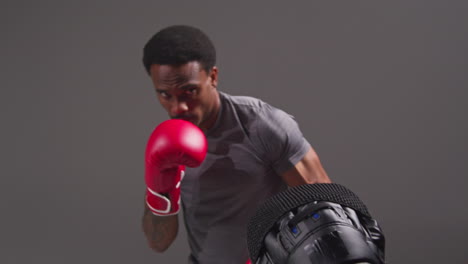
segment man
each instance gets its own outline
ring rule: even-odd
[[[191,251],[189,263],[223,263],[244,264],[248,258],[246,231],[248,219],[254,212],[257,206],[271,196],[291,186],[314,183],[329,183],[330,180],[322,166],[317,155],[302,135],[297,124],[290,115],[256,98],[242,96],[234,96],[218,91],[218,72],[215,48],[207,36],[201,30],[188,26],[171,26],[160,31],[153,36],[144,47],[143,63],[154,85],[159,101],[171,119],[180,119],[188,121],[202,130],[208,142],[208,149],[206,157],[201,166],[194,168],[187,168],[181,184],[181,203],[184,213],[184,219]],[[176,237],[178,228],[178,219],[176,214],[165,213],[161,210],[155,210],[147,198],[143,220],[143,228],[150,247],[159,253],[165,251]],[[167,197],[176,206],[177,200],[166,193],[146,194],[152,197]]]

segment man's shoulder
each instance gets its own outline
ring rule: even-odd
[[[266,119],[273,122],[278,119],[288,118],[295,119],[292,115],[283,110],[272,105],[266,102],[261,99],[251,96],[235,95],[231,95],[220,91],[221,98],[224,98],[225,101],[234,108],[234,111],[242,115],[242,114],[249,115],[249,118],[258,119]]]
[[[243,125],[249,124],[253,125],[255,124],[256,129],[262,130],[265,129],[277,129],[277,126],[285,126],[284,130],[293,123],[295,123],[295,118],[288,113],[256,97],[248,96],[231,95],[226,93],[220,93],[231,106],[236,115]]]
[[[230,102],[230,103],[238,108],[257,109],[261,109],[267,105],[269,105],[267,103],[260,99],[252,96],[236,95],[232,95],[224,92],[220,92],[221,97]]]

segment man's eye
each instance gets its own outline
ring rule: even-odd
[[[187,89],[187,94],[190,94],[191,95],[196,93],[197,89],[196,87],[192,88]]]
[[[159,95],[164,98],[169,98],[169,94],[166,92],[162,91],[158,91]]]

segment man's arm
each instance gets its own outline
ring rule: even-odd
[[[292,187],[304,184],[323,183],[331,183],[331,181],[324,169],[316,152],[311,147],[303,158],[293,167],[281,175],[284,180],[288,186]]]
[[[142,225],[145,234],[150,248],[158,252],[164,252],[172,243],[177,235],[178,229],[178,218],[177,214],[180,209],[180,185],[185,172],[185,166],[198,167],[203,161],[207,152],[207,141],[203,133],[198,127],[187,121],[176,119],[172,119],[163,122],[156,127],[149,138],[145,152],[145,176],[146,190],[144,210]]]
[[[160,216],[154,215],[148,207],[145,202],[144,208],[144,213],[142,223],[143,230],[147,239],[148,244],[150,248],[157,252],[164,252],[172,243],[175,239],[177,235],[178,231],[178,215]]]

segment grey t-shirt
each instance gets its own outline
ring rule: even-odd
[[[248,258],[246,231],[247,222],[259,204],[274,194],[287,188],[280,175],[292,167],[304,157],[310,146],[303,136],[292,116],[258,99],[244,96],[233,96],[220,92],[221,109],[215,124],[206,134],[208,142],[208,152],[205,160],[199,168],[187,168],[181,187],[181,193],[183,212],[191,253],[188,263],[244,264]]]

